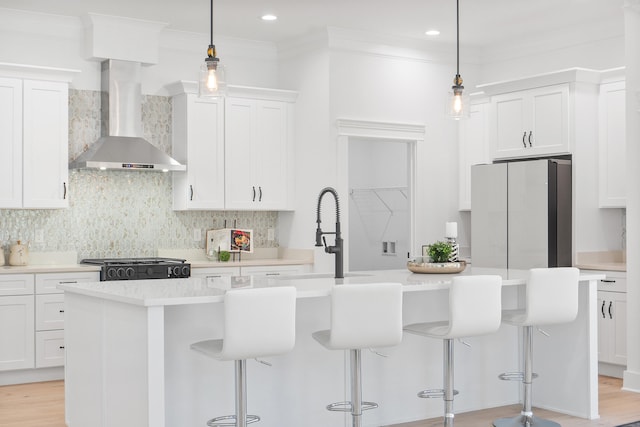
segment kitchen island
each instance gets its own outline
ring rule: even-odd
[[[205,280],[196,278],[184,279],[83,283],[59,286],[65,291],[66,393],[66,420],[69,427],[88,426],[160,426],[175,427],[204,425],[207,419],[233,412],[233,363],[213,361],[190,350],[189,345],[199,340],[222,337],[222,304],[225,290],[238,287],[294,286],[298,289],[296,346],[291,353],[269,359],[273,367],[248,362],[248,412],[261,415],[263,426],[292,426],[319,427],[349,425],[344,414],[326,411],[327,403],[348,399],[348,353],[326,351],[311,338],[311,332],[329,327],[330,306],[328,297],[333,286],[380,282],[401,282],[404,286],[403,323],[446,319],[448,289],[452,275],[422,275],[403,270],[350,273],[343,279],[334,279],[329,275],[284,276],[276,278],[246,276]],[[535,367],[540,376],[534,383],[533,405],[589,419],[598,418],[597,375],[596,284],[601,275],[581,272],[578,317],[573,323],[547,327],[550,337],[535,334]],[[389,357],[383,359],[372,353],[363,353],[363,398],[380,403],[380,408],[364,413],[364,425],[377,426],[441,416],[441,399],[418,399],[415,394],[421,389],[442,387],[442,343],[406,334],[401,345],[383,350]],[[456,357],[456,388],[460,390],[454,405],[456,413],[517,403],[519,399],[519,383],[498,381],[498,373],[519,369],[520,363],[517,328],[502,326],[496,334],[467,339],[473,348],[458,346]],[[503,307],[513,309],[521,303],[527,271],[467,267],[463,275],[498,274],[503,277]]]

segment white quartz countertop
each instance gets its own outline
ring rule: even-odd
[[[12,266],[6,265],[0,267],[0,275],[5,274],[24,274],[47,273],[83,272],[99,271],[101,267],[82,264],[30,264],[23,266]]]
[[[296,286],[298,298],[308,298],[328,296],[335,285],[354,285],[378,282],[398,282],[404,284],[404,292],[425,291],[447,289],[456,274],[416,274],[406,270],[384,270],[374,271],[347,273],[345,279],[335,279],[332,274],[310,274],[295,276],[280,276],[275,278],[267,276],[249,276],[210,278],[167,279],[124,281],[93,282],[59,285],[58,287],[66,292],[142,306],[163,306],[222,302],[225,291],[234,288],[284,286]],[[460,275],[498,274],[503,278],[503,286],[523,285],[528,274],[528,270],[511,270],[467,267]],[[605,275],[581,272],[580,281],[601,280]]]

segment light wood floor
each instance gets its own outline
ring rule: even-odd
[[[64,418],[64,381],[47,382],[0,387],[0,427],[65,427]],[[533,410],[536,415],[559,422],[564,427],[612,427],[622,424],[640,420],[640,394],[621,391],[621,380],[608,377],[600,377],[599,383],[600,413],[601,418],[597,420],[586,420],[542,410]],[[519,406],[508,406],[456,415],[456,427],[467,427],[490,426],[493,419],[519,414]],[[438,427],[442,425],[441,417],[434,419],[397,425],[392,427]]]

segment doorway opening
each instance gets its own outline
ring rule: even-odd
[[[350,267],[352,271],[394,269],[400,269],[406,266],[407,255],[410,251],[410,216],[409,179],[410,162],[409,155],[409,142],[397,142],[380,139],[351,138],[349,142],[349,199],[348,203],[349,215],[349,253]]]

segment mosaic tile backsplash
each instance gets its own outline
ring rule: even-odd
[[[254,229],[254,243],[256,248],[277,247],[277,241],[267,241],[268,228],[276,228],[277,212],[229,211],[172,211],[171,174],[147,172],[82,170],[71,170],[69,181],[70,208],[58,210],[0,210],[0,243],[18,239],[29,242],[33,251],[77,251],[79,258],[155,256],[158,248],[187,249],[204,249],[204,230],[214,228],[221,228],[225,225]],[[100,136],[100,92],[69,90],[69,160],[75,158]],[[143,132],[146,139],[167,153],[171,153],[171,98],[156,96],[143,96],[142,107]],[[42,230],[44,243],[35,243],[35,230]],[[194,229],[201,229],[202,235],[198,241],[194,240]]]

